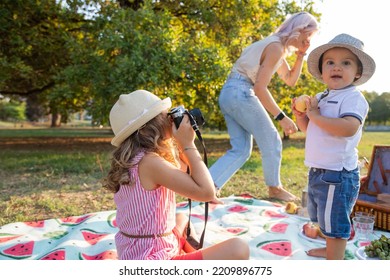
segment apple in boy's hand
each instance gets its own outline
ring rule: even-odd
[[[295,103],[295,109],[298,111],[303,113],[306,112],[306,100],[310,99],[309,98],[309,96],[305,94],[296,98]]]
[[[319,229],[314,223],[310,222],[309,222],[303,225],[303,231],[305,235],[306,236],[310,238],[316,239],[318,237],[319,233]]]

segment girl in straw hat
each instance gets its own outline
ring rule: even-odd
[[[292,101],[293,112],[297,119],[297,126],[306,133],[305,156],[305,165],[310,166],[308,182],[308,211],[311,221],[318,223],[321,231],[326,237],[326,248],[315,249],[308,251],[308,255],[324,257],[328,259],[343,259],[347,241],[350,237],[351,231],[350,215],[357,198],[360,185],[359,176],[357,147],[361,138],[363,124],[368,112],[368,103],[356,86],[360,85],[369,80],[375,71],[375,62],[363,49],[363,42],[347,34],[340,34],[328,43],[318,47],[311,52],[308,58],[308,68],[311,74],[327,86],[326,91],[306,100],[306,112],[301,113],[295,109],[295,100]]]
[[[117,210],[116,218],[119,231],[115,236],[115,240],[119,259],[136,259],[140,260],[153,259],[157,260],[172,259],[249,259],[249,247],[243,240],[236,238],[227,240],[213,246],[185,254],[185,235],[188,218],[183,214],[176,215],[175,193],[199,201],[209,201],[216,199],[214,185],[208,170],[201,157],[194,143],[195,133],[186,114],[177,130],[168,114],[168,110],[171,106],[171,100],[167,98],[162,100],[150,92],[143,90],[138,90],[128,94],[123,94],[111,109],[110,116],[110,123],[115,136],[111,142],[116,148],[113,153],[110,171],[104,181],[104,187],[113,192]],[[190,170],[190,175],[186,171],[187,165]]]

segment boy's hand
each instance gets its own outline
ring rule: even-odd
[[[311,116],[320,115],[320,110],[318,106],[318,102],[317,98],[313,97],[310,97],[306,104],[307,105],[307,109],[306,114],[310,120]]]

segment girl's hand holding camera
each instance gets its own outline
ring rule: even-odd
[[[178,128],[177,129],[174,122],[172,122],[172,134],[175,139],[177,142],[181,151],[184,151],[185,148],[193,148],[197,149],[194,143],[195,137],[195,133],[194,129],[193,129],[189,119],[189,116],[185,114]]]

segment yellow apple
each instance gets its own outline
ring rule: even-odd
[[[309,98],[309,96],[305,94],[296,98],[295,103],[295,109],[300,112],[306,112],[306,100],[310,99]]]
[[[286,212],[290,214],[296,214],[298,209],[298,206],[293,202],[288,202],[286,206]]]

